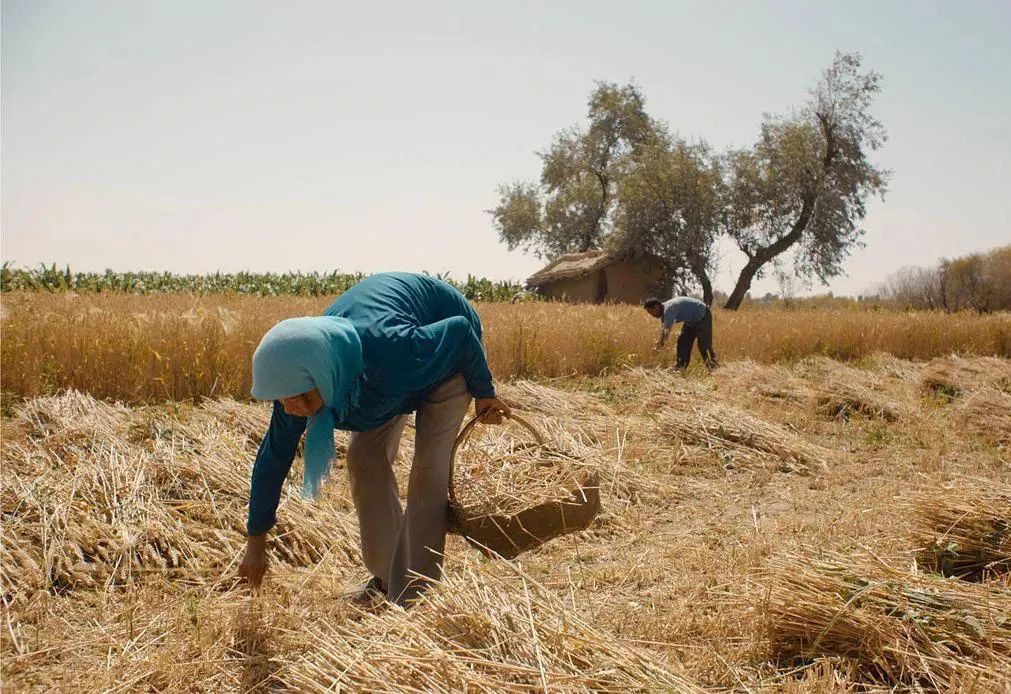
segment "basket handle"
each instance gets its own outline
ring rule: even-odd
[[[455,461],[458,450],[470,437],[477,424],[481,422],[486,412],[481,415],[475,415],[469,420],[460,432],[455,441],[451,453],[449,475],[449,498],[451,503],[456,503],[456,495],[454,479]],[[510,414],[500,413],[505,417],[519,424],[529,432],[538,445],[544,445],[544,438],[533,425],[515,413]]]

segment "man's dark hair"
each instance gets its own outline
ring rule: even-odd
[[[658,298],[654,297],[650,297],[643,302],[643,307],[647,309],[654,307],[658,307],[662,306],[662,302]]]

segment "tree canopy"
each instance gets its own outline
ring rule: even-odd
[[[862,73],[860,56],[839,54],[812,91],[805,106],[790,116],[765,116],[758,142],[752,148],[729,153],[728,203],[730,220],[727,232],[748,259],[728,300],[727,308],[738,308],[754,278],[760,276],[769,263],[791,248],[795,250],[794,271],[799,278],[824,282],[843,273],[842,263],[864,233],[860,225],[866,214],[866,202],[871,195],[883,193],[889,173],[871,164],[866,156],[884,143],[886,136],[883,126],[868,113],[872,100],[880,88],[880,76],[873,72]]]
[[[500,204],[490,211],[501,239],[510,249],[523,248],[547,257],[601,248],[612,231],[617,186],[627,167],[632,154],[654,137],[654,122],[645,112],[644,99],[636,86],[631,84],[623,86],[600,82],[589,98],[587,116],[589,124],[586,128],[572,127],[558,132],[548,150],[538,153],[543,163],[540,183],[514,182],[499,187]]]
[[[880,90],[880,75],[862,71],[859,54],[837,54],[801,107],[785,115],[765,115],[757,142],[749,148],[717,153],[704,141],[683,139],[646,112],[645,99],[637,86],[599,82],[589,98],[586,127],[571,127],[556,134],[549,148],[540,154],[542,171],[539,183],[517,181],[500,187],[500,204],[490,211],[501,239],[510,249],[523,248],[545,257],[604,248],[629,256],[651,256],[661,259],[670,287],[700,287],[707,304],[713,300],[711,276],[716,267],[716,241],[726,235],[748,258],[727,301],[726,308],[738,309],[753,281],[791,250],[794,274],[806,282],[828,280],[843,273],[843,262],[860,242],[868,198],[884,192],[889,173],[873,164],[867,156],[885,143],[885,128],[869,113],[874,97]]]
[[[633,257],[647,255],[661,260],[670,284],[681,289],[696,283],[702,289],[704,302],[712,304],[713,291],[710,274],[714,268],[714,246],[725,224],[721,162],[712,155],[704,143],[691,144],[678,138],[665,136],[658,138],[641,152],[619,186],[617,228],[611,245]]]

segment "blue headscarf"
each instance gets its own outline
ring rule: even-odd
[[[288,319],[277,324],[267,332],[253,355],[253,397],[262,400],[277,400],[298,395],[318,387],[323,403],[321,410],[309,418],[305,443],[303,497],[315,498],[335,456],[333,431],[336,422],[342,421],[357,402],[361,387],[363,364],[361,340],[350,321],[340,317],[324,316]]]

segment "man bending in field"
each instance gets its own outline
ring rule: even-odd
[[[663,348],[674,324],[679,322],[683,324],[677,340],[677,370],[686,370],[690,362],[692,347],[697,338],[699,351],[707,368],[711,370],[718,366],[713,346],[712,313],[707,305],[693,297],[679,296],[662,303],[658,298],[648,298],[643,305],[646,311],[652,316],[661,320],[661,330],[653,349],[658,351]]]
[[[417,597],[429,582],[440,579],[448,516],[448,491],[451,451],[472,397],[477,414],[492,424],[511,412],[497,397],[481,341],[482,327],[478,316],[462,294],[445,282],[426,276],[404,273],[382,273],[368,278],[340,296],[321,317],[289,318],[267,331],[253,357],[253,397],[274,402],[271,422],[258,452],[252,474],[247,531],[247,548],[238,572],[254,587],[259,585],[267,567],[265,536],[274,524],[282,486],[290,470],[300,437],[306,432],[303,496],[315,497],[334,457],[334,428],[352,431],[346,455],[351,493],[359,521],[363,561],[373,577],[354,596],[365,604],[383,598],[404,606]],[[409,413],[416,412],[414,457],[410,473],[406,510],[402,509],[393,465]]]

